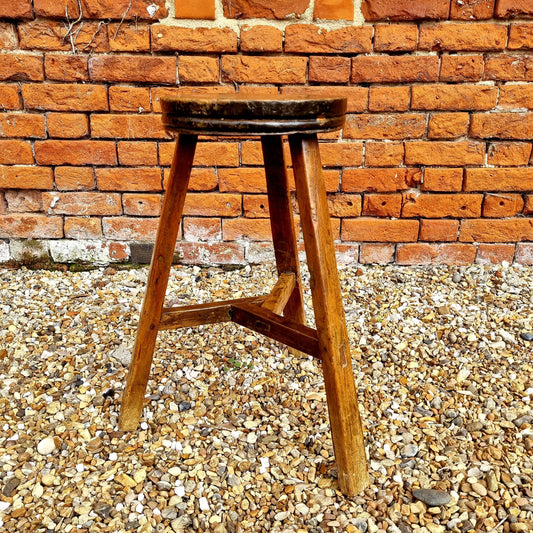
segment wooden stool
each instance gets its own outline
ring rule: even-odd
[[[158,330],[232,321],[284,343],[294,349],[316,357],[322,362],[330,421],[341,489],[348,497],[357,494],[369,483],[361,421],[358,407],[325,188],[316,133],[338,130],[344,125],[346,100],[337,98],[292,100],[274,98],[254,100],[232,97],[162,100],[163,122],[167,129],[179,133],[164,201],[131,363],[122,402],[119,425],[121,430],[135,430],[141,413]],[[174,308],[162,308],[196,147],[198,134],[218,136],[260,136],[265,166],[271,227],[279,278],[270,295]],[[305,325],[297,247],[286,168],[283,155],[282,135],[288,135],[305,247],[310,275],[316,330]]]

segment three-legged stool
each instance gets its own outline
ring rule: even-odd
[[[296,350],[312,355],[322,362],[329,414],[341,490],[352,497],[369,483],[361,421],[358,407],[325,188],[316,133],[339,130],[345,121],[346,99],[307,99],[303,100],[269,99],[252,100],[234,97],[162,100],[163,122],[167,129],[179,133],[162,211],[126,387],[122,401],[119,425],[122,430],[135,430],[140,417],[158,330],[232,321],[282,342]],[[229,136],[260,136],[264,158],[271,226],[279,279],[269,295],[175,308],[162,308],[189,180],[198,135]],[[297,247],[284,154],[282,135],[288,135],[305,247],[310,275],[316,330],[305,325]]]

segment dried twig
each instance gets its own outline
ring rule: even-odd
[[[84,51],[89,47],[91,46],[93,42],[100,30],[102,26],[106,24],[104,21],[100,21],[96,30],[92,36],[89,42],[89,43],[82,48],[82,51]]]
[[[132,0],[129,0],[129,4],[127,8],[123,14],[122,18],[113,36],[113,40],[115,40],[122,24],[123,24],[124,20],[132,5]]]
[[[495,533],[498,527],[504,523],[509,517],[509,514],[502,519],[501,518],[500,522],[489,531],[486,533]]]

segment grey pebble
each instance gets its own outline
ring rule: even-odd
[[[451,502],[451,496],[446,492],[434,489],[418,489],[413,491],[413,495],[416,499],[421,501],[427,505],[431,507],[436,507],[446,505]]]
[[[20,479],[16,478],[17,477],[13,477],[9,479],[8,479],[3,488],[2,493],[5,497],[11,497],[14,492],[18,487],[20,483]]]
[[[520,334],[520,337],[524,340],[528,341],[532,341],[533,339],[533,332],[524,332]]]
[[[94,512],[98,515],[103,518],[107,518],[107,517],[110,513],[112,509],[112,506],[103,502],[97,502],[94,507]]]
[[[419,450],[419,447],[415,444],[406,444],[402,449],[400,453],[402,458],[407,458],[414,457],[418,454]]]

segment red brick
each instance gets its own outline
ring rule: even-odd
[[[42,192],[37,190],[25,189],[17,189],[13,190],[6,190],[4,194],[7,207],[7,212],[13,213],[17,212],[19,213],[42,212],[43,208],[42,201]]]
[[[4,166],[0,168],[0,189],[42,189],[44,190],[53,188],[53,182],[52,169],[47,167],[21,166]]]
[[[463,176],[463,168],[424,168],[424,178],[421,187],[421,191],[434,191],[443,192],[460,191],[462,190]]]
[[[41,115],[21,113],[4,113],[0,115],[0,137],[20,137],[45,138],[46,134],[44,121],[44,117]]]
[[[162,196],[158,194],[124,194],[122,199],[125,215],[140,216],[160,216],[162,203]]]
[[[407,0],[363,0],[361,7],[363,15],[367,21],[388,20],[408,20],[431,19],[447,19],[449,11],[449,0],[421,0],[414,2]]]
[[[337,193],[337,194],[328,195],[328,202],[329,212],[331,217],[337,217],[341,218],[346,217],[357,217],[361,215],[361,195],[355,194],[341,194]]]
[[[2,104],[4,110],[17,110],[22,108],[21,99],[18,86],[10,84],[0,84],[0,101]]]
[[[496,264],[504,262],[512,263],[515,255],[515,244],[479,244],[475,262],[479,264]]]
[[[520,264],[529,265],[533,265],[533,244],[529,243],[518,243],[516,246],[515,262]]]
[[[431,114],[428,126],[428,139],[453,139],[466,136],[468,132],[470,115],[466,113],[441,113]]]
[[[274,57],[244,56],[223,56],[221,66],[222,76],[225,81],[244,83],[281,83],[285,84],[296,83],[304,84],[306,82],[307,58],[303,57],[290,57],[278,56]]]
[[[309,0],[297,0],[293,1],[281,0],[222,0],[224,16],[230,18],[238,19],[257,18],[275,19],[282,20],[292,15],[301,16],[309,5]]]
[[[482,216],[489,218],[502,218],[514,216],[522,211],[524,204],[522,196],[518,194],[499,194],[489,193],[485,195],[483,203]]]
[[[216,169],[208,168],[193,168],[191,174],[189,185],[189,191],[207,191],[214,190],[218,184],[218,175]],[[169,169],[165,169],[163,187],[165,191],[166,189],[169,177]]]
[[[101,55],[91,57],[89,61],[89,70],[92,81],[98,81],[117,82],[121,83],[130,82],[149,83],[172,84],[176,84],[176,57],[170,57],[122,55],[113,56]]]
[[[53,192],[43,193],[43,211],[53,214],[89,216],[90,215],[114,215],[122,213],[121,199],[120,194],[89,192],[69,192],[65,193]]]
[[[138,113],[143,112],[150,112],[151,108],[150,99],[150,89],[148,88],[120,86],[111,86],[109,89],[109,105],[111,111],[132,112]]]
[[[171,51],[201,53],[212,53],[237,52],[237,34],[232,30],[228,28],[193,28],[175,27],[163,25],[152,25],[151,32],[152,51],[160,52],[163,51]]]
[[[531,75],[532,61],[530,57],[526,56],[512,56],[506,54],[486,57],[485,62],[485,67],[483,76],[485,80],[508,81],[528,81],[533,79]]]
[[[360,263],[365,264],[386,264],[394,262],[395,249],[395,245],[391,244],[361,244],[360,249]]]
[[[484,51],[501,50],[505,48],[507,41],[507,27],[501,24],[487,23],[466,24],[460,23],[447,22],[422,25],[420,28],[419,49],[426,50],[461,51]]]
[[[440,80],[447,82],[457,82],[480,81],[483,74],[484,66],[484,60],[482,55],[466,54],[468,55],[443,55],[441,59],[442,63],[441,65]]]
[[[439,73],[439,58],[436,56],[390,56],[381,55],[377,56],[359,56],[352,58],[352,68],[351,83],[393,83],[426,82],[437,81]]]
[[[44,79],[43,60],[42,55],[34,54],[28,54],[4,53],[0,55],[0,80],[5,81],[41,81]]]
[[[418,39],[418,27],[414,24],[380,24],[375,26],[374,31],[374,51],[379,52],[400,52],[416,50]]]
[[[115,52],[150,52],[150,28],[147,24],[127,23],[123,24],[119,23],[108,24],[108,35],[110,51]]]
[[[281,94],[288,97],[306,97],[317,98],[324,97],[347,98],[347,113],[362,112],[367,109],[368,95],[368,88],[364,87],[324,86],[311,86],[299,87],[283,86],[279,89]]]
[[[268,199],[267,195],[263,194],[259,194],[249,195],[245,194],[243,197],[243,213],[246,218],[269,218],[269,208]]]
[[[474,85],[459,85],[439,84],[437,85],[425,85],[413,86],[411,105],[413,109],[428,110],[447,110],[451,111],[464,110],[489,110],[495,107],[498,95],[498,87]]]
[[[100,218],[72,217],[66,217],[64,221],[64,228],[65,238],[70,239],[82,240],[85,239],[100,239],[102,236],[102,226]]]
[[[347,169],[343,170],[342,181],[342,190],[345,192],[394,192],[408,189],[413,186],[417,179],[421,176],[421,172],[417,169],[387,168],[374,168],[370,169]]]
[[[95,185],[94,170],[90,167],[72,167],[67,166],[63,167],[55,167],[55,183],[58,190],[87,190],[94,189]]]
[[[241,195],[237,194],[203,193],[199,194],[192,193],[187,195],[184,208],[184,215],[191,216],[205,216],[212,217],[216,216],[229,217],[234,217],[242,214]]]
[[[520,108],[533,109],[533,84],[506,84],[501,86],[500,87],[500,95],[498,105],[502,108],[513,109]]]
[[[21,214],[4,215],[0,216],[0,238],[44,238],[46,239],[63,237],[63,222],[61,217],[51,216],[36,214],[23,213]]]
[[[416,241],[418,236],[419,222],[416,220],[396,220],[373,218],[358,218],[356,219],[343,219],[342,224],[341,235],[342,241],[367,242],[405,242]]]
[[[497,0],[496,3],[495,16],[501,18],[526,17],[533,18],[533,5],[531,4],[531,0]]]
[[[510,30],[508,48],[511,49],[523,49],[527,50],[533,48],[533,23],[515,23],[510,25]]]
[[[107,92],[105,87],[98,85],[60,84],[59,83],[51,84],[26,84],[22,86],[22,95],[26,109],[32,109],[62,111],[102,111],[108,109]]]
[[[82,4],[82,10],[84,18],[105,19],[132,20],[143,19],[147,20],[162,19],[168,15],[164,0],[115,0],[112,2],[105,0],[81,0]],[[157,8],[153,16],[151,16],[148,8],[151,4]]]
[[[153,109],[154,112],[161,112],[161,104],[160,102],[162,98],[186,98],[191,97],[195,98],[205,95],[212,97],[218,95],[231,95],[235,94],[235,88],[227,86],[185,86],[187,87],[162,88],[160,87],[151,89],[151,97]]]
[[[97,188],[101,191],[158,191],[162,190],[161,171],[159,168],[102,168],[96,170]]]
[[[459,141],[455,142],[441,141],[414,141],[405,143],[405,164],[410,165],[454,166],[476,165],[480,165],[484,163],[485,149],[484,143],[469,141]]]
[[[80,14],[77,0],[67,0],[62,2],[58,2],[55,0],[33,0],[34,9],[37,15],[48,18],[68,18],[72,20],[76,20]]]
[[[25,19],[33,19],[34,17],[31,0],[0,0],[0,18]]]
[[[411,95],[411,91],[410,87],[388,87],[372,86],[369,91],[369,111],[376,112],[383,112],[406,111],[409,109]]]
[[[110,239],[123,240],[137,242],[154,242],[156,236],[159,218],[145,218],[123,217],[107,217],[103,218],[103,235]]]
[[[272,239],[271,234],[270,221],[266,219],[237,218],[235,219],[222,219],[222,230],[223,240],[228,241],[248,240],[257,241],[268,241]]]
[[[62,113],[47,113],[47,125],[49,136],[59,138],[78,138],[83,137],[89,134],[88,117],[84,114]]]
[[[502,166],[516,166],[527,165],[530,159],[532,152],[532,144],[528,142],[497,142],[489,145],[487,162],[489,165]]]
[[[314,9],[314,19],[339,20],[347,20],[352,21],[354,16],[354,8],[353,3],[345,0],[315,0]]]
[[[533,136],[533,113],[493,113],[491,114],[476,114],[472,115],[470,131],[470,136],[485,139],[489,138],[510,139],[531,139]]]
[[[420,222],[420,231],[419,240],[422,241],[442,242],[451,241],[456,241],[458,237],[459,224],[459,220],[437,219],[422,219]]]
[[[219,175],[219,187],[221,192],[235,192],[258,193],[266,193],[266,180],[264,170],[263,168],[237,168],[235,169],[220,169],[218,173]]]
[[[243,26],[241,29],[240,40],[240,47],[242,51],[249,52],[282,52],[283,48],[283,32],[279,29],[271,26],[263,25],[252,26]]]
[[[524,216],[525,215],[532,215],[533,213],[533,195],[529,194],[525,194],[525,203],[523,211]]]
[[[425,115],[419,114],[408,114],[403,114],[371,115],[372,114],[357,115],[351,114],[347,116],[343,132],[344,138],[365,139],[394,139],[419,138],[424,136],[426,127],[426,119]]]
[[[17,165],[30,165],[34,163],[32,150],[30,142],[19,140],[4,140],[0,139],[0,164]]]
[[[204,264],[211,264],[230,265],[237,264],[241,265],[245,263],[244,246],[239,243],[227,243],[217,242],[211,243],[189,242],[180,242],[177,247],[177,252],[180,257],[180,262],[193,265]]]
[[[312,82],[337,83],[348,83],[350,75],[350,58],[339,56],[311,56],[309,60],[309,81]]]
[[[45,55],[44,67],[46,79],[56,81],[69,81],[73,82],[89,80],[88,63],[88,56],[76,55],[68,55],[51,53]]]
[[[158,166],[157,144],[154,142],[121,141],[117,143],[119,164],[125,166]]]
[[[16,30],[15,25],[8,23],[4,23],[0,22],[0,48],[2,51],[9,50],[13,50],[18,48],[18,42]]]
[[[221,241],[221,222],[220,218],[208,218],[188,217],[184,217],[182,221],[184,239],[195,242],[202,241]]]
[[[91,134],[93,138],[116,138],[135,139],[139,138],[162,139],[169,138],[169,134],[165,130],[163,126],[159,115],[146,115],[98,114],[91,114]]]
[[[192,19],[215,20],[215,0],[201,0],[203,1],[189,2],[178,2],[175,6],[175,18],[180,19]]]
[[[512,218],[510,219],[476,219],[464,220],[461,225],[459,240],[465,242],[506,242],[529,241],[533,240],[533,219],[519,218]]]
[[[202,56],[180,56],[178,60],[178,72],[180,83],[188,82],[201,83],[218,83],[220,74],[219,73],[220,67],[218,58]]]
[[[293,24],[286,27],[285,32],[285,42],[284,49],[286,53],[303,53],[307,54],[314,53],[348,53],[352,54],[367,53],[371,51],[371,44],[373,31],[371,26],[348,26],[333,30],[327,30],[318,26],[305,24]]]
[[[401,165],[403,163],[404,153],[404,144],[401,142],[366,142],[365,153],[365,166],[370,167],[389,167]]]
[[[466,169],[464,191],[508,191],[512,192],[533,190],[533,168],[473,168]]]
[[[235,167],[239,166],[239,146],[237,142],[198,142],[194,158],[194,166]],[[169,165],[171,164],[174,151],[175,143],[160,143],[159,148],[161,165]]]
[[[238,93],[240,97],[259,98],[275,98],[279,96],[278,86],[274,85],[259,85],[251,84],[249,85],[240,85],[238,88]]]
[[[402,198],[401,194],[365,194],[364,197],[362,216],[387,217],[393,217],[397,218],[400,217],[402,202]]]
[[[452,0],[451,4],[450,19],[465,20],[471,21],[476,20],[491,19],[493,15],[495,0]]]
[[[363,155],[363,144],[354,142],[335,143],[331,143],[320,143],[320,155],[322,165],[326,167],[354,167],[362,165]],[[290,159],[285,160],[290,161]]]
[[[437,264],[460,265],[468,265],[473,263],[476,256],[476,246],[456,243],[438,244],[415,243],[411,244],[397,245],[396,262],[401,265],[416,264]]]
[[[37,163],[43,165],[114,165],[117,163],[115,142],[102,141],[76,140],[72,141],[62,140],[47,140],[35,142],[35,155]]]
[[[459,218],[473,218],[481,216],[481,208],[483,196],[479,194],[432,194],[404,193],[402,211],[402,217],[406,218],[413,217],[436,218],[454,217]]]

